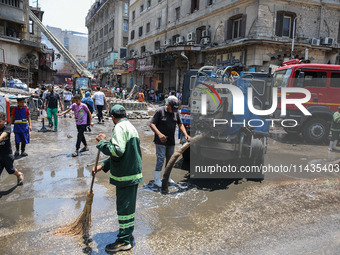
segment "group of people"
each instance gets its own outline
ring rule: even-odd
[[[116,202],[119,225],[119,233],[115,242],[107,245],[105,249],[108,252],[114,252],[131,249],[133,245],[133,235],[136,203],[138,184],[143,181],[142,168],[142,156],[138,132],[134,126],[130,123],[126,117],[126,109],[121,105],[116,104],[110,110],[110,115],[115,126],[111,137],[108,141],[105,134],[100,134],[95,138],[98,142],[96,148],[109,157],[106,161],[92,169],[92,175],[96,175],[98,171],[110,172],[110,183],[116,186]],[[170,96],[167,101],[166,105],[159,108],[155,113],[150,123],[150,127],[155,133],[154,140],[156,147],[157,162],[154,172],[155,179],[154,184],[161,188],[161,171],[164,165],[164,161],[168,162],[174,152],[175,142],[175,134],[176,126],[178,126],[188,140],[190,138],[182,123],[178,111],[179,103],[176,97]],[[67,110],[56,115],[61,116],[72,110],[75,115],[78,132],[76,147],[76,151],[72,156],[77,156],[79,152],[90,150],[83,135],[88,115],[90,119],[91,126],[93,126],[92,115],[86,104],[81,102],[82,98],[78,94],[73,97],[73,103]],[[11,129],[9,125],[5,125],[5,114],[0,112],[0,173],[5,167],[9,174],[16,174],[20,186],[23,182],[23,175],[13,167],[13,157],[10,144],[10,137]],[[23,104],[24,101],[18,100],[18,106],[14,111],[15,115],[14,120],[22,119],[22,122],[29,116],[29,111]],[[30,120],[25,123],[21,123],[21,121],[14,122],[14,124],[26,124],[28,128],[23,131],[28,132],[32,129]],[[21,142],[27,142],[27,137],[23,134],[17,135]],[[81,141],[85,146],[79,151]],[[173,181],[169,177],[169,183]],[[52,98],[50,94],[47,98]]]

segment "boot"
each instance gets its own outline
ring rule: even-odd
[[[174,185],[175,183],[170,177],[169,175],[168,183],[171,185]]]
[[[330,141],[328,150],[331,151],[333,151],[333,147],[334,141]]]
[[[159,187],[163,186],[162,185],[161,175],[161,171],[154,171],[154,184]]]
[[[336,147],[338,140],[334,140],[333,142],[332,151],[338,151],[340,150],[336,148]]]

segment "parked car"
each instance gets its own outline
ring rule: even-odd
[[[27,84],[23,83],[21,80],[17,79],[12,79],[14,80],[8,80],[8,87],[22,89],[26,89],[28,88]]]

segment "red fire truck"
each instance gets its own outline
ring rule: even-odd
[[[311,95],[310,101],[304,104],[307,109],[313,116],[306,116],[298,109],[293,105],[287,105],[287,115],[282,118],[286,119],[294,119],[299,124],[295,127],[285,128],[285,131],[289,133],[293,132],[298,133],[302,133],[302,135],[307,142],[315,143],[319,143],[326,140],[329,134],[330,125],[333,113],[338,110],[340,103],[340,65],[320,64],[303,64],[297,59],[282,63],[283,67],[278,68],[274,73],[273,78],[273,85],[278,88],[287,87],[297,87],[304,88],[310,91]],[[289,98],[299,98],[298,94],[292,94]],[[276,112],[276,116],[280,115],[280,109]]]

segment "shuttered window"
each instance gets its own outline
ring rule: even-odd
[[[276,28],[275,35],[281,37],[288,37],[292,38],[293,32],[292,34],[294,23],[294,21],[296,17],[296,15],[295,13],[280,11],[277,12],[276,21]],[[296,29],[296,24],[295,26],[295,31]]]
[[[227,40],[235,39],[240,38],[244,38],[246,33],[246,22],[247,16],[246,14],[242,14],[240,15],[236,15],[225,21],[225,28],[224,39]]]

